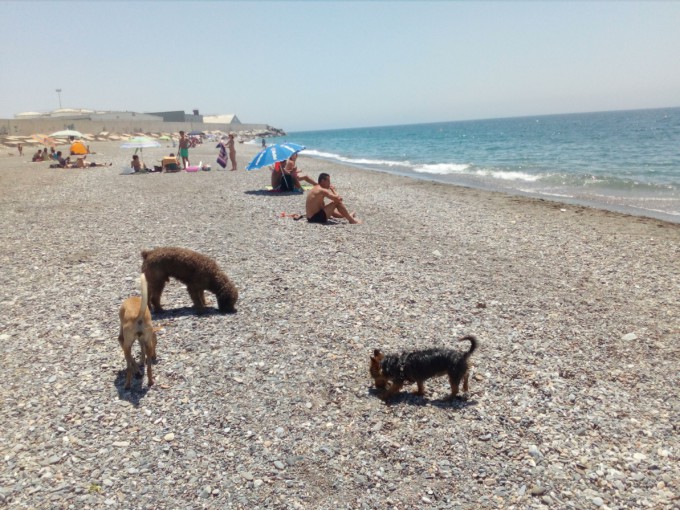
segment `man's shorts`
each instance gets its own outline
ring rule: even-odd
[[[179,156],[184,158],[188,158],[189,156],[189,150],[187,149],[180,149],[179,152]]]
[[[326,223],[326,222],[328,218],[327,217],[324,208],[319,211],[310,218],[308,218],[308,222],[311,223],[321,223],[319,224]]]

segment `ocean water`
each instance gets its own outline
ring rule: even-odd
[[[281,139],[305,145],[305,155],[340,162],[361,168],[485,189],[497,190],[592,206],[680,222],[680,108],[589,113],[424,124],[290,133]]]

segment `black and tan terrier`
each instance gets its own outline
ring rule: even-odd
[[[415,394],[424,395],[424,381],[431,378],[446,375],[448,376],[451,389],[450,399],[458,397],[460,381],[463,380],[463,391],[468,392],[469,367],[469,359],[479,344],[474,336],[464,336],[457,341],[469,340],[471,344],[469,351],[463,352],[451,349],[437,348],[415,351],[398,354],[384,355],[380,350],[376,349],[370,359],[370,373],[377,388],[386,390],[382,396],[383,399],[388,400],[399,392],[405,383],[417,383],[418,388]]]

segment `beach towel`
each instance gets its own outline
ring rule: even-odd
[[[227,164],[227,159],[226,161],[227,153],[226,148],[224,144],[220,142],[216,147],[216,148],[220,148],[220,152],[217,158],[217,162],[223,169],[226,168]]]

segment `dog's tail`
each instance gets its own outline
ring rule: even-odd
[[[138,313],[136,322],[138,326],[142,324],[144,315],[148,306],[148,288],[146,278],[143,272],[140,277],[141,298],[140,309]]]
[[[472,343],[471,344],[470,350],[466,353],[465,358],[469,358],[477,348],[478,346],[478,342],[475,336],[469,335],[461,338],[457,341],[463,341],[468,340]]]

